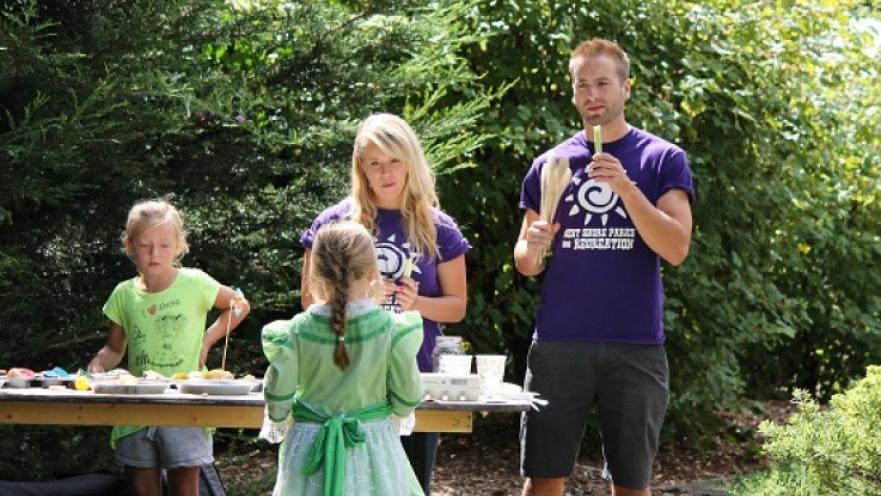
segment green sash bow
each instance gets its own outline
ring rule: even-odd
[[[385,401],[349,412],[330,416],[320,412],[310,405],[299,400],[294,403],[292,410],[295,421],[323,424],[309,451],[305,471],[307,476],[314,474],[324,465],[324,496],[342,496],[347,454],[347,448],[364,442],[367,436],[360,421],[371,421],[388,417],[392,412],[391,406]]]

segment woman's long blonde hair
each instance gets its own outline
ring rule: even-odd
[[[366,227],[372,233],[376,233],[377,206],[375,196],[361,167],[365,147],[369,143],[373,143],[387,155],[403,162],[407,168],[407,178],[403,191],[403,197],[400,208],[404,224],[404,231],[415,254],[426,254],[431,260],[438,256],[437,237],[434,214],[431,208],[439,208],[439,203],[435,189],[435,180],[433,172],[429,166],[418,138],[410,126],[398,116],[386,113],[370,115],[360,124],[355,141],[352,159],[352,193],[353,202],[352,219]]]

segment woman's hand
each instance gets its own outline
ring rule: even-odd
[[[398,290],[398,286],[394,280],[390,278],[383,279],[384,301],[388,301],[391,297],[397,294]]]
[[[406,277],[402,277],[396,286],[396,302],[404,311],[417,310],[418,290],[419,284],[411,278]]]

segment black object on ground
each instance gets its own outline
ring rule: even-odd
[[[85,474],[58,480],[39,482],[22,482],[0,481],[0,496],[117,496],[123,493],[125,486],[123,479],[107,474]]]

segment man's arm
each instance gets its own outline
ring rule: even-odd
[[[651,204],[638,188],[634,186],[626,196],[622,194],[622,200],[638,232],[647,245],[651,249],[669,263],[675,266],[679,265],[686,259],[689,249],[692,226],[692,215],[687,193],[679,189],[670,190],[659,198],[656,206]]]
[[[554,237],[560,228],[560,223],[551,225],[544,221],[539,219],[539,214],[531,209],[527,209],[523,221],[517,241],[514,248],[514,254],[515,266],[520,273],[528,277],[540,274],[544,269],[544,261],[539,259],[539,254],[550,250]]]
[[[618,159],[607,153],[600,153],[595,155],[588,169],[588,176],[599,182],[608,184],[624,203],[625,208],[640,236],[655,253],[674,266],[682,263],[688,255],[692,225],[691,207],[686,192],[680,189],[673,189],[665,193],[659,198],[656,206],[651,203],[642,192],[627,176],[626,172]]]

